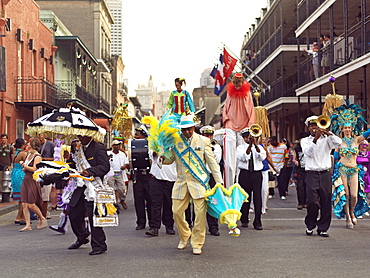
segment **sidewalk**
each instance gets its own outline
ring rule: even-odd
[[[2,202],[1,193],[0,196],[0,216],[1,216],[8,213],[12,212],[18,209],[18,202],[11,199],[9,203],[2,203],[1,200]]]

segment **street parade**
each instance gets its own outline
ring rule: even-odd
[[[3,277],[48,277],[54,275],[72,275],[78,277],[120,276],[125,277],[207,277],[214,275],[221,277],[357,277],[366,275],[368,244],[366,240],[370,229],[370,135],[368,86],[369,40],[368,31],[370,10],[364,1],[355,5],[352,0],[344,0],[345,6],[334,3],[308,13],[310,0],[292,4],[285,0],[269,1],[245,35],[240,53],[236,54],[223,42],[213,65],[202,72],[199,85],[192,87],[193,78],[179,67],[187,62],[177,52],[178,68],[173,59],[169,86],[163,82],[161,90],[151,74],[146,84],[131,90],[124,75],[125,59],[115,52],[114,34],[121,19],[116,17],[125,1],[78,1],[69,7],[67,1],[0,0],[0,184],[0,234],[2,241]],[[17,9],[27,9],[33,21],[42,26],[27,30],[27,22],[17,15]],[[346,23],[340,30],[333,25],[339,13],[345,13]],[[91,19],[95,20],[84,34],[77,26]],[[350,28],[353,24],[359,30],[358,34]],[[145,67],[150,67],[150,56]]]

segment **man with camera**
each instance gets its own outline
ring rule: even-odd
[[[125,201],[126,199],[126,182],[128,179],[125,170],[129,165],[129,161],[126,155],[120,150],[121,142],[117,140],[113,140],[112,145],[112,151],[107,151],[111,168],[115,174],[113,176],[109,177],[107,182],[109,186],[115,189],[117,199],[117,203],[119,200],[122,205],[123,209],[128,209],[127,205]]]

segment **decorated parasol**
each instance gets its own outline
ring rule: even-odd
[[[205,197],[208,207],[208,213],[212,216],[219,219],[222,224],[227,224],[230,230],[229,234],[236,236],[240,236],[240,231],[237,227],[236,222],[240,219],[241,215],[240,209],[241,209],[243,202],[247,202],[248,194],[244,190],[239,184],[235,184],[228,189],[226,189],[222,184],[216,184],[214,187],[206,192]]]
[[[334,109],[341,105],[342,99],[343,101],[343,96],[339,95],[336,94],[335,89],[335,82],[336,80],[334,76],[332,76],[329,78],[329,82],[331,83],[333,94],[330,94],[326,95],[325,101],[322,113],[324,115],[331,116]]]
[[[116,131],[118,131],[123,138],[127,139],[131,138],[132,134],[132,119],[133,118],[128,115],[128,105],[129,104],[125,103],[124,104],[120,104],[113,112],[112,128]],[[115,139],[123,139],[121,138],[115,137]]]
[[[61,108],[58,110],[53,110],[53,112],[45,115],[34,121],[28,124],[25,133],[31,136],[35,136],[40,133],[53,134],[59,134],[66,138],[73,137],[78,135],[83,136],[87,136],[91,137],[96,141],[100,142],[104,142],[104,137],[106,133],[105,129],[100,127],[92,120],[85,115],[85,113],[78,108],[69,107],[67,108]]]
[[[265,137],[270,137],[270,129],[268,119],[267,109],[265,107],[261,106],[259,106],[259,102],[258,98],[260,97],[260,93],[257,91],[256,90],[253,94],[256,100],[256,102],[257,106],[254,108],[255,114],[256,124],[260,125],[262,129],[262,136]],[[260,85],[262,91],[262,84],[261,86]]]

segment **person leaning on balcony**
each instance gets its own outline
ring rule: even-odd
[[[244,144],[243,139],[239,132],[255,123],[255,115],[253,102],[251,93],[250,92],[250,83],[245,82],[242,73],[236,73],[233,77],[231,82],[227,85],[227,95],[224,108],[222,114],[222,120],[225,127],[225,133],[226,135],[223,152],[224,152],[223,158],[225,167],[224,172],[224,178],[227,189],[234,184],[235,180],[237,164],[236,155],[236,150],[238,146]]]
[[[322,75],[325,75],[328,71],[328,69],[326,68],[330,67],[330,35],[324,35],[323,38],[323,42],[322,40],[323,45],[322,50],[321,48],[322,54],[321,64],[322,70]]]

